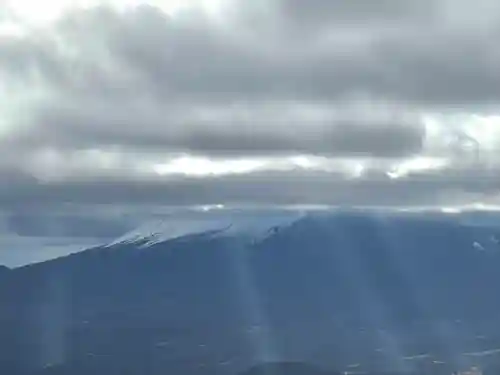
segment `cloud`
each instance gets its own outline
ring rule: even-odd
[[[89,103],[81,108],[65,108],[62,102],[58,107],[47,110],[43,117],[43,132],[38,133],[34,141],[46,144],[86,146],[119,144],[173,152],[189,152],[207,155],[265,155],[298,153],[349,156],[356,154],[379,156],[404,156],[421,151],[425,132],[423,125],[417,120],[394,120],[387,116],[381,118],[353,115],[349,118],[340,114],[340,109],[322,105],[309,105],[299,102],[251,103],[213,107],[181,106],[161,109],[131,104],[117,112],[115,107],[107,103],[108,107],[98,103]]]
[[[354,27],[387,27],[388,24],[400,26],[409,22],[430,22],[439,10],[439,2],[425,0],[418,2],[403,0],[384,0],[374,3],[367,0],[355,0],[351,1],[337,0],[313,0],[305,4],[299,0],[278,0],[276,9],[281,19],[291,27],[297,28],[301,31],[310,30],[323,31],[333,26]]]
[[[494,43],[498,34],[498,6],[494,1],[480,0],[471,12],[470,5],[444,1],[384,1],[377,3],[361,0],[282,0],[250,2],[239,0],[214,7],[190,8],[169,15],[159,6],[143,5],[120,8],[105,5],[71,9],[40,26],[20,27],[19,32],[0,32],[0,99],[7,104],[0,109],[0,174],[0,202],[70,201],[75,202],[156,202],[160,203],[275,202],[424,204],[444,200],[482,197],[499,186],[491,171],[497,171],[500,146],[500,121],[494,115],[500,95],[499,55]],[[480,159],[470,153],[466,138],[479,143]],[[413,160],[437,159],[439,164],[416,164]]]
[[[298,62],[271,61],[279,56],[266,58],[243,41],[232,41],[228,32],[223,33],[214,26],[201,22],[192,28],[178,26],[156,8],[143,6],[121,14],[104,7],[80,12],[69,16],[44,34],[9,40],[0,48],[0,59],[4,73],[18,90],[20,97],[12,107],[30,105],[30,114],[13,113],[14,138],[31,146],[45,145],[87,147],[102,144],[119,144],[161,148],[172,152],[185,151],[208,154],[300,153],[402,155],[419,151],[423,134],[418,118],[400,120],[392,118],[399,111],[393,106],[385,115],[371,118],[351,113],[350,117],[338,113],[346,106],[358,106],[360,111],[367,111],[355,100],[317,102],[307,96],[306,82],[293,82],[313,66],[306,65],[295,73]],[[306,96],[293,101],[296,90],[305,90]],[[20,134],[15,134],[19,128],[28,130]]]
[[[33,205],[57,204],[61,202],[77,204],[114,204],[118,205],[141,204],[164,206],[222,204],[230,205],[239,204],[319,204],[342,205],[399,206],[459,205],[473,202],[496,203],[500,197],[498,193],[500,171],[498,167],[487,170],[482,170],[454,165],[440,165],[424,168],[420,162],[392,174],[384,172],[387,166],[373,164],[356,170],[345,165],[343,171],[338,165],[332,170],[305,170],[301,169],[259,170],[250,173],[209,175],[201,177],[174,175],[167,178],[152,174],[146,176],[129,173],[122,176],[100,178],[90,177],[73,181],[67,179],[45,183],[24,184],[7,187],[5,181],[0,188],[0,206],[5,207],[29,207]]]
[[[263,29],[256,29],[246,18],[234,17],[220,22],[199,16],[180,20],[170,19],[156,7],[142,6],[126,12],[119,12],[103,7],[75,13],[59,22],[45,38],[31,36],[17,44],[8,57],[11,62],[16,54],[31,62],[29,69],[37,68],[48,83],[64,94],[70,92],[86,96],[129,96],[148,95],[167,103],[180,100],[220,101],[224,102],[253,99],[277,100],[291,98],[326,100],[335,100],[359,92],[396,101],[447,105],[471,103],[484,100],[491,101],[498,97],[497,55],[493,46],[499,30],[486,24],[461,21],[461,7],[445,7],[446,2],[431,2],[442,6],[425,6],[429,2],[404,2],[385,1],[380,9],[365,1],[334,1],[316,0],[311,3],[302,3],[276,0],[261,11],[242,6],[248,17],[255,13],[263,23]],[[298,20],[311,20],[312,26],[325,17],[328,30],[319,29],[308,38],[286,38],[300,33],[280,25],[279,19],[294,20],[293,12],[301,15]],[[432,8],[427,12],[433,14],[431,22],[417,18],[419,7]],[[383,27],[365,22],[375,15],[384,20]],[[20,74],[26,75],[27,64],[15,64]],[[393,25],[390,19],[401,13],[402,22]],[[405,21],[404,14],[421,22],[411,23]],[[360,21],[350,20],[349,13],[358,17]]]
[[[90,205],[64,205],[59,202],[47,205],[41,202],[24,206],[18,202],[11,202],[11,205],[0,210],[0,264],[15,266],[41,261],[79,251],[86,248],[108,242],[137,226],[145,217],[137,210],[127,210],[122,207],[110,206],[99,209]]]

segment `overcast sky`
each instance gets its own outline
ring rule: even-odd
[[[143,0],[53,0],[46,2],[23,0],[0,0],[0,206],[9,211],[38,204],[141,204],[156,205],[239,204],[244,203],[442,206],[479,202],[494,204],[500,200],[500,53],[496,43],[500,37],[500,3],[496,0],[457,1],[451,0]]]

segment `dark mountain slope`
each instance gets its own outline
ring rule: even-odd
[[[496,358],[462,355],[500,347],[500,302],[497,291],[500,280],[500,247],[494,239],[498,232],[494,226],[461,224],[456,218],[441,216],[397,216],[353,212],[310,215],[256,233],[224,228],[145,245],[148,239],[97,248],[63,258],[10,271],[1,288],[1,322],[2,374],[98,374],[236,374],[260,362],[287,360],[313,363],[332,369],[412,371],[436,361],[435,373],[481,361],[487,364]]]

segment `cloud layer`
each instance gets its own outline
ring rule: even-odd
[[[167,13],[164,1],[125,7],[96,2],[90,7],[74,7],[33,26],[28,13],[5,7],[0,23],[0,97],[5,104],[0,109],[0,202],[5,205],[39,201],[96,203],[151,202],[188,205],[221,202],[257,202],[412,205],[493,199],[498,185],[500,138],[500,118],[496,116],[500,94],[500,55],[494,45],[500,32],[500,7],[495,1],[481,0],[471,5],[444,0],[430,1],[300,0],[210,1]]]

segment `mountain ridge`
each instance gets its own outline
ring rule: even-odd
[[[288,226],[306,216],[304,214],[300,214],[290,211],[281,213],[280,215],[274,214],[269,218],[263,215],[249,214],[242,215],[234,214],[229,211],[211,215],[203,214],[185,220],[174,217],[154,221],[141,226],[118,238],[105,246],[110,247],[117,245],[138,242],[142,242],[141,247],[148,247],[158,243],[190,236],[195,235],[209,234],[218,235],[229,237],[253,237],[254,242],[259,237],[268,235],[273,229]]]

